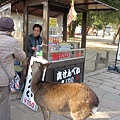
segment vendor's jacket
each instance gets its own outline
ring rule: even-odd
[[[7,32],[0,31],[0,60],[2,63],[5,69],[6,69],[10,76],[10,78],[13,78],[15,76],[14,65],[14,61],[17,60],[20,62],[24,60],[26,58],[26,54],[25,53],[20,46],[19,42],[14,38],[13,37],[8,35]],[[0,64],[0,86],[8,86],[9,84],[9,80],[6,74],[2,68]]]
[[[33,34],[30,34],[28,37],[28,58],[32,58],[30,57],[33,56],[34,52],[32,49],[33,46],[36,47],[36,39]],[[38,45],[41,45],[42,43],[42,38],[43,37],[39,36],[38,41]]]

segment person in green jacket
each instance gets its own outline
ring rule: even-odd
[[[40,34],[42,30],[42,26],[38,24],[34,24],[33,27],[33,33],[28,36],[28,58],[30,59],[32,55],[33,57],[35,50],[36,52],[36,47],[37,45],[41,45],[42,43],[42,36],[41,38]]]

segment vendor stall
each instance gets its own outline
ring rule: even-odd
[[[43,16],[43,21],[44,19],[43,26],[43,44],[42,49],[44,58],[49,61],[53,63],[52,64],[47,71],[46,79],[47,81],[58,82],[66,83],[67,82],[83,82],[84,80],[84,71],[85,57],[86,37],[86,29],[87,15],[87,11],[92,10],[113,10],[114,8],[110,6],[104,4],[98,1],[90,0],[87,1],[83,0],[75,0],[74,3],[74,7],[77,13],[78,12],[82,12],[83,16],[82,25],[82,40],[80,41],[78,46],[76,47],[72,44],[67,42],[67,16],[70,8],[71,0],[65,1],[67,0],[59,0],[61,1],[55,0],[47,0],[49,1],[43,0],[38,0],[40,1],[34,0],[35,1],[30,0],[24,2],[24,23],[27,23],[27,24],[24,25],[25,36],[24,45],[24,49],[27,54],[27,45],[28,21],[29,20],[27,16],[30,13],[38,15],[39,14]],[[56,29],[58,29],[56,25],[51,26],[50,23],[54,23],[55,19],[51,22],[50,18],[57,18],[57,16],[62,14],[63,16],[63,22],[61,26],[59,27],[63,27],[63,32],[62,29],[61,28],[59,34],[62,32],[63,33],[62,40],[58,34],[58,33]],[[54,34],[50,35],[52,31]],[[51,29],[55,29],[56,30],[51,30]]]
[[[71,0],[65,1],[67,0],[59,0],[61,1],[55,0],[50,0],[46,1],[44,0],[40,1],[34,0],[34,2],[32,1],[27,1],[24,3],[25,5],[24,13],[25,23],[29,23],[28,22],[27,16],[31,10],[33,14],[38,14],[38,11],[42,14],[44,22],[43,23],[43,44],[42,48],[43,52],[43,57],[47,60],[51,62],[52,62],[52,64],[47,71],[46,80],[48,81],[65,83],[68,82],[83,82],[84,80],[84,71],[85,57],[86,37],[86,29],[87,15],[87,11],[92,10],[108,10],[113,9],[115,8],[106,5],[98,1],[90,0],[84,1],[86,0],[75,0],[74,9],[75,7],[76,12],[82,12],[83,16],[82,27],[82,39],[80,42],[80,47],[79,45],[76,49],[74,45],[72,47],[72,44],[67,42],[67,16],[70,8]],[[51,27],[50,24],[50,17],[57,18],[58,14],[59,15],[62,14],[63,16],[63,22],[61,27],[63,27],[63,34],[62,41],[59,36],[55,36],[55,35],[59,35],[57,34],[53,34],[54,36],[50,36]],[[25,36],[27,36],[27,32],[28,32],[27,28],[27,24],[25,26],[26,29],[24,29],[26,34]],[[27,52],[26,48],[27,44],[27,43],[24,43],[25,46],[24,49]],[[57,29],[56,26],[54,26],[54,29]],[[36,13],[34,10],[36,10],[37,9]],[[24,38],[27,39],[27,37]],[[28,40],[24,41],[26,42]]]

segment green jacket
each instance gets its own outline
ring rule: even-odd
[[[30,34],[28,37],[28,58],[32,58],[30,57],[33,56],[34,52],[32,49],[33,46],[36,47],[36,39],[33,34]],[[42,43],[42,38],[43,37],[39,36],[38,45],[41,45]]]

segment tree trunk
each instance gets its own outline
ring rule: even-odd
[[[77,20],[76,22],[72,22],[70,26],[69,27],[69,37],[76,37],[74,35],[76,27],[78,24]]]
[[[115,41],[117,37],[118,34],[119,36],[119,40],[120,38],[120,26],[119,26],[117,31],[118,32],[114,34],[116,35],[113,36],[112,44],[115,44]]]
[[[71,35],[71,25],[68,26],[69,31],[68,34],[70,38]]]
[[[71,37],[75,37],[74,33],[75,33],[76,26],[73,26],[71,32]]]
[[[103,28],[102,38],[106,37],[105,36],[105,25]]]
[[[92,23],[92,30],[91,33],[93,37],[94,35],[94,29],[95,27]]]

